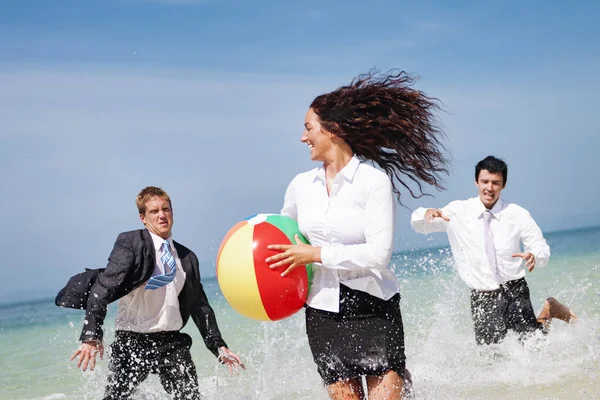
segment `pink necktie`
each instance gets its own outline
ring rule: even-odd
[[[496,279],[499,283],[501,282],[497,265],[496,252],[494,244],[494,240],[490,224],[492,214],[490,210],[486,210],[483,214],[484,222],[484,238],[485,250],[489,265]]]

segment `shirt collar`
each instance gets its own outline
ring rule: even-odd
[[[478,218],[482,216],[487,209],[484,205],[478,196],[473,198],[472,211],[473,209],[474,216]],[[499,198],[490,211],[493,217],[499,220],[501,216],[501,212],[504,207],[504,202],[502,198]]]
[[[353,155],[349,162],[343,167],[338,174],[345,178],[347,181],[352,181],[361,163],[361,162],[356,155]],[[316,179],[321,179],[319,180],[325,181],[325,170],[324,165],[320,165],[317,170]]]
[[[149,231],[150,234],[152,238],[154,246],[157,251],[162,251],[163,242],[166,240],[157,235],[152,232]],[[170,238],[166,239],[169,243],[169,244],[171,251],[174,249],[172,238],[173,237],[168,237]]]

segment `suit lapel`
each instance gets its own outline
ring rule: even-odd
[[[174,246],[181,264],[182,268],[186,274],[185,285],[186,286],[191,282],[194,275],[193,267],[189,255],[189,250],[175,241],[173,241]],[[145,255],[152,262],[147,265],[148,270],[145,274],[147,281],[152,276],[156,263],[154,243],[148,230],[144,229],[142,232],[145,250]]]
[[[176,251],[181,263],[182,268],[186,274],[186,276],[187,276],[192,273],[193,273],[192,266],[189,255],[189,251],[185,248],[175,241],[173,241]]]
[[[154,271],[156,264],[156,259],[155,254],[156,252],[152,238],[148,230],[145,228],[142,232],[142,236],[144,243],[144,258],[148,257],[151,262],[147,263],[149,265],[145,265],[145,269],[150,269],[147,271],[143,274],[148,277],[146,280],[150,278]]]

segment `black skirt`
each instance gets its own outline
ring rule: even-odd
[[[403,325],[400,307],[400,294],[397,294],[387,301],[357,290],[340,285],[340,309],[338,313],[324,311],[306,306],[306,327],[309,343],[318,371],[326,386],[339,381],[362,376],[380,376],[392,369],[403,378],[405,366],[405,353]]]

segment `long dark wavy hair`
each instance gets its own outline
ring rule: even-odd
[[[316,97],[310,106],[320,119],[323,128],[346,141],[356,156],[364,160],[369,160],[377,164],[385,171],[392,181],[393,189],[400,203],[400,193],[395,182],[399,183],[408,190],[413,198],[419,198],[428,194],[423,191],[422,182],[432,186],[439,190],[443,190],[442,175],[448,175],[449,154],[442,142],[445,137],[443,130],[437,125],[434,113],[440,109],[437,99],[428,97],[422,92],[411,88],[415,79],[403,71],[393,70],[383,74],[373,71],[355,77],[349,85],[340,87],[332,92]],[[411,186],[411,182],[417,186],[417,192]]]

